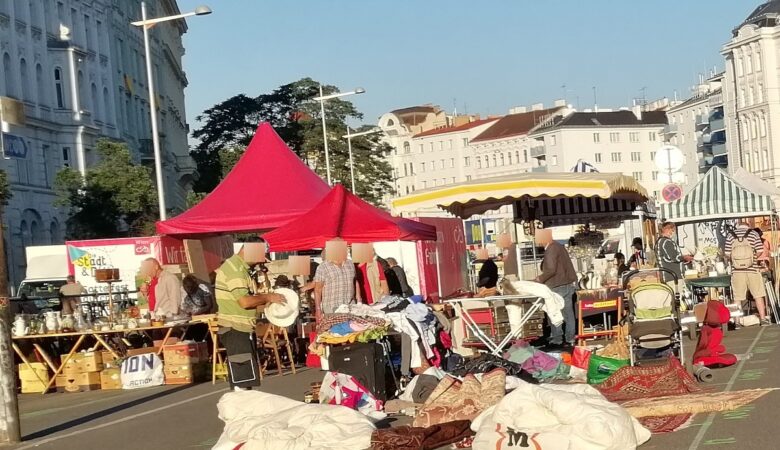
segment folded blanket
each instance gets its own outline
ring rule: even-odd
[[[460,420],[431,426],[426,428],[421,428],[406,426],[375,431],[371,437],[372,450],[433,450],[461,440],[474,434],[470,427],[470,420]]]

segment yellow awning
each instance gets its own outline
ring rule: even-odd
[[[647,192],[634,178],[617,173],[540,173],[532,172],[514,175],[474,180],[416,192],[410,195],[394,199],[391,203],[394,214],[413,213],[438,207],[464,219],[506,205],[512,205],[516,201],[526,199],[592,198],[632,200],[638,203],[648,200]]]

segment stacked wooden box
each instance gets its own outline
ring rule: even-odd
[[[101,389],[101,372],[104,368],[101,352],[86,352],[84,353],[75,353],[65,364],[61,373],[56,378],[56,386],[58,392],[81,392]],[[68,355],[62,355],[61,360],[65,362]]]
[[[206,343],[181,343],[164,347],[163,353],[165,384],[190,384],[195,382],[204,381],[209,375],[209,360],[208,347]]]
[[[119,362],[110,351],[101,351],[104,367],[104,368],[100,373],[100,382],[102,390],[118,390],[122,389],[121,374]]]

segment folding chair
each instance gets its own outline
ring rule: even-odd
[[[228,373],[226,361],[226,357],[223,357],[223,352],[227,352],[224,347],[220,347],[218,333],[219,327],[215,318],[208,320],[208,328],[212,343],[212,384],[215,384],[217,376],[218,377],[227,379]]]
[[[291,344],[288,333],[286,328],[277,327],[269,323],[259,323],[256,328],[256,332],[258,337],[258,346],[265,350],[270,350],[273,354],[279,375],[283,375],[283,366],[280,349],[285,348],[292,373],[296,374],[295,362]],[[260,371],[261,377],[266,367],[261,367]]]

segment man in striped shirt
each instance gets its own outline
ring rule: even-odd
[[[756,257],[763,251],[763,245],[760,236],[745,223],[740,223],[733,231],[727,234],[724,252],[727,258],[731,258],[733,248],[736,240],[744,240],[754,251],[753,263],[752,267],[741,269],[732,268],[732,289],[735,301],[742,303],[746,300],[748,290],[755,301],[762,327],[772,324],[766,314],[766,308],[765,304],[766,292],[761,267]]]

